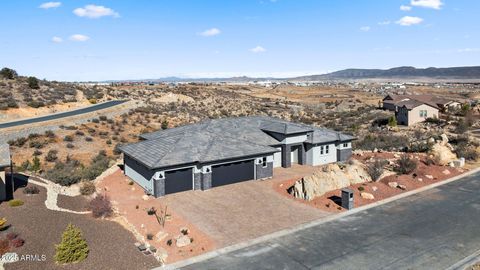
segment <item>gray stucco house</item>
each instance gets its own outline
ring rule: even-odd
[[[7,181],[5,171],[6,168],[10,167],[11,163],[10,158],[10,154],[9,145],[7,144],[0,144],[0,201],[6,200],[6,185]]]
[[[255,116],[209,120],[198,123],[141,135],[143,141],[122,146],[120,150],[124,153],[124,173],[145,189],[146,193],[158,197],[168,194],[190,190],[205,190],[215,187],[244,181],[269,178],[273,176],[273,168],[278,167],[288,168],[292,164],[311,165],[315,166],[334,162],[347,160],[352,154],[351,142],[354,138],[348,135],[322,128],[289,122],[269,117]]]

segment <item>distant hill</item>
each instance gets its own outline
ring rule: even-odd
[[[398,67],[386,70],[378,69],[348,69],[321,75],[315,75],[292,78],[292,80],[313,81],[321,80],[350,79],[383,79],[394,78],[398,79],[405,78],[419,78],[442,79],[480,79],[480,66],[470,67],[431,68],[419,69],[414,67],[410,67]]]

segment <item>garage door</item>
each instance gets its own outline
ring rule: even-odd
[[[248,160],[250,161],[245,161],[214,166],[212,166],[212,187],[216,187],[254,179],[254,160]]]
[[[178,192],[187,191],[193,189],[193,179],[192,168],[187,169],[172,171],[165,172],[165,194],[170,194]]]

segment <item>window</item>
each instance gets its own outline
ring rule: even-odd
[[[343,147],[348,148],[348,143],[343,143]]]
[[[266,168],[267,166],[267,157],[263,157],[262,160],[262,167]]]
[[[421,110],[419,111],[420,117],[425,118],[427,117],[427,110]]]
[[[320,155],[323,155],[324,153],[324,146],[320,146]]]
[[[327,145],[326,148],[325,153],[328,154],[329,154],[329,145]]]

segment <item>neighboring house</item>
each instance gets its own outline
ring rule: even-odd
[[[318,165],[347,160],[352,154],[351,143],[354,137],[330,130],[294,123],[268,117],[240,117],[236,118],[217,119],[141,135],[145,141],[121,146],[120,150],[124,153],[124,173],[145,189],[146,193],[151,194],[157,197],[167,194],[190,190],[205,190],[219,186],[250,180],[269,178],[273,176],[273,168],[278,167],[289,168],[291,164]]]
[[[0,144],[0,201],[6,200],[6,185],[7,181],[5,171],[5,169],[11,165],[10,158],[10,154],[9,145],[7,144]]]
[[[462,104],[458,101],[450,99],[440,97],[432,95],[402,95],[388,94],[383,100],[383,108],[387,110],[393,111],[397,111],[398,104],[405,101],[414,100],[436,107],[443,112],[448,112],[448,111],[460,109]]]
[[[436,106],[425,103],[415,100],[408,100],[397,103],[397,110],[395,114],[397,121],[397,123],[401,125],[405,125],[409,126],[424,121],[428,118],[438,118],[439,114],[439,110]]]

